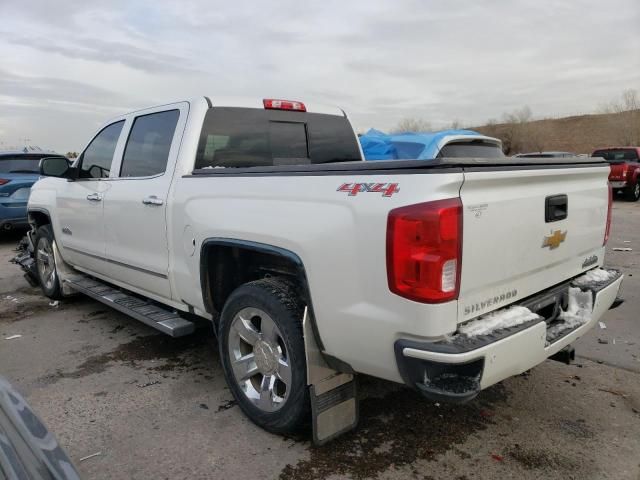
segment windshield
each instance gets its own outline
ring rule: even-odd
[[[0,173],[30,173],[39,174],[39,164],[40,158],[33,158],[17,156],[9,156],[5,157],[0,157]]]
[[[610,162],[618,162],[631,161],[638,160],[638,152],[634,149],[613,149],[611,150],[598,150],[593,153],[591,157],[601,157]]]

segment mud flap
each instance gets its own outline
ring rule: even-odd
[[[358,402],[355,376],[353,374],[341,373],[329,367],[325,361],[316,343],[307,308],[304,310],[303,327],[307,367],[307,380],[310,390],[312,416],[313,438],[314,445],[322,445],[339,436],[355,428],[358,422]]]

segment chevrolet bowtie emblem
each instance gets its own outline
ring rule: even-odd
[[[559,230],[556,230],[549,235],[545,236],[543,241],[542,248],[548,247],[552,250],[558,248],[561,243],[565,241],[567,235],[567,231],[563,232]]]

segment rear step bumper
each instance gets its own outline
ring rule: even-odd
[[[512,376],[528,370],[560,352],[592,328],[618,299],[618,293],[623,277],[618,271],[616,276],[604,283],[581,285],[582,291],[591,291],[593,295],[593,307],[591,315],[586,323],[550,338],[547,332],[547,323],[541,318],[487,335],[471,338],[456,334],[452,339],[435,342],[422,342],[400,339],[395,342],[395,352],[399,370],[405,383],[421,392],[424,396],[432,400],[459,403],[471,400],[483,389]],[[539,295],[544,299],[549,294],[545,292]]]

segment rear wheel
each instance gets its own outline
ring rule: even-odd
[[[635,182],[624,190],[625,198],[629,201],[638,201],[640,198],[640,183],[636,182]]]
[[[49,298],[58,300],[62,298],[58,274],[55,261],[53,232],[50,225],[43,225],[37,229],[34,243],[35,247],[34,258],[36,265],[37,276],[43,292]]]
[[[287,433],[297,429],[307,421],[309,410],[309,396],[306,381],[306,364],[301,320],[303,307],[293,286],[284,279],[264,279],[242,285],[231,294],[222,311],[219,332],[219,347],[221,360],[226,379],[231,391],[243,412],[256,424],[274,433]]]

